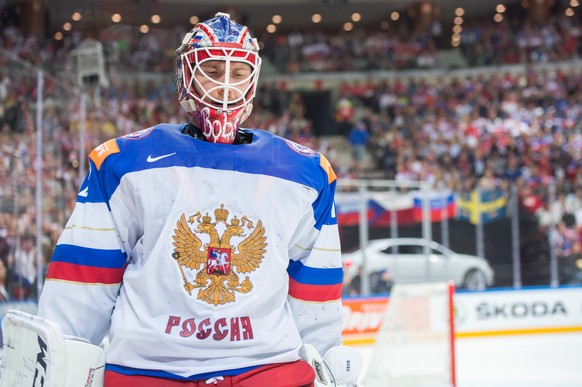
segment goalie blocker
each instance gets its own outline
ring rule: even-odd
[[[105,358],[103,349],[98,346],[82,341],[65,337],[57,324],[44,318],[15,310],[10,310],[2,320],[2,328],[4,340],[2,369],[0,383],[0,387],[20,387],[24,386],[43,387],[103,387],[103,381]]]

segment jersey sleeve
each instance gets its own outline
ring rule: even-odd
[[[327,180],[320,191],[316,200],[312,203],[312,207],[297,230],[289,247],[290,257],[290,263],[288,268],[289,280],[289,301],[303,342],[314,345],[322,355],[330,348],[341,344],[341,336],[343,320],[343,314],[341,302],[341,293],[343,274],[342,267],[340,242],[334,200],[336,181],[336,177],[328,161],[321,155],[321,162],[320,167]]]
[[[90,159],[90,168],[78,194],[75,207],[58,241],[48,268],[46,279],[39,302],[39,315],[60,324],[64,334],[84,338],[98,345],[107,333],[111,316],[127,262],[127,256],[120,242],[119,235],[109,207],[104,180],[99,172],[103,158],[93,150]]]

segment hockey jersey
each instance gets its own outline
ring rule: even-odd
[[[184,125],[161,124],[156,126],[103,143],[90,153],[90,169],[79,191],[75,208],[55,248],[39,303],[39,315],[59,323],[65,334],[85,338],[98,345],[107,334],[109,342],[106,355],[107,367],[119,372],[176,378],[194,379],[201,375],[273,363],[297,360],[302,342],[311,343],[322,353],[341,342],[342,318],[341,294],[342,270],[339,238],[334,204],[335,174],[324,156],[308,148],[261,130],[242,130],[252,134],[252,143],[235,145],[209,143],[182,133]]]

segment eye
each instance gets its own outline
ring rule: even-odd
[[[249,77],[251,74],[251,70],[248,68],[238,68],[233,71],[231,76],[234,78],[239,79],[243,79]]]
[[[249,75],[245,72],[237,71],[232,74],[232,77],[236,79],[242,79],[247,77]]]

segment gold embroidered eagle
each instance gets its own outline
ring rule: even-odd
[[[191,296],[193,289],[199,288],[198,299],[217,306],[235,301],[235,291],[242,293],[248,293],[254,286],[247,275],[241,283],[237,273],[245,274],[256,270],[262,262],[267,244],[264,228],[260,219],[254,228],[253,222],[247,219],[246,215],[239,219],[235,216],[228,222],[229,211],[222,205],[214,211],[215,221],[211,223],[211,217],[207,214],[203,216],[198,212],[190,217],[187,222],[184,213],[179,219],[174,230],[173,240],[174,252],[171,256],[177,261],[184,283],[184,287]],[[183,267],[197,272],[194,280],[190,283],[185,274]],[[209,243],[205,243],[195,234],[208,234]],[[235,246],[231,245],[231,239],[247,237]],[[188,224],[198,223],[194,232]],[[244,232],[245,225],[248,230],[254,230],[247,236]],[[223,231],[221,236],[217,227]]]

